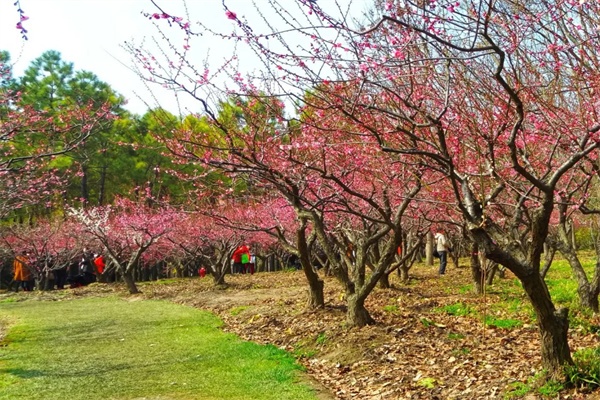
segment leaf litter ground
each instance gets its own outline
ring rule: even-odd
[[[392,289],[376,289],[368,299],[366,306],[377,323],[360,329],[345,327],[345,305],[340,285],[332,278],[324,276],[326,308],[318,310],[307,310],[307,285],[302,271],[226,276],[227,287],[215,287],[210,278],[191,278],[139,284],[143,298],[163,299],[215,312],[224,322],[224,329],[250,341],[272,344],[292,352],[306,368],[309,378],[318,386],[320,399],[502,399],[513,383],[527,382],[540,371],[539,337],[530,313],[517,314],[493,307],[498,301],[498,294],[476,295],[470,293],[470,270],[466,268],[451,269],[442,279],[435,276],[435,268],[421,266],[411,272],[411,281],[406,285],[392,280]],[[118,285],[94,284],[88,287],[71,290],[73,296],[102,295],[115,292],[126,296],[125,287]],[[569,341],[573,351],[598,345],[598,335],[571,328]],[[484,316],[513,321],[517,318],[523,324],[508,329],[486,326],[482,323]],[[599,399],[598,394],[571,390],[561,393],[560,399]],[[457,308],[470,312],[446,312]],[[52,291],[41,297],[53,297]],[[522,294],[521,301],[526,304],[527,300]],[[539,398],[531,395],[527,399]]]

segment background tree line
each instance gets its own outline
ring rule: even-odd
[[[25,176],[26,170],[31,187],[18,186],[15,180],[11,188],[8,179],[3,182],[6,192],[16,192],[13,198],[17,198],[3,216],[4,221],[23,221],[64,212],[64,206],[97,206],[109,204],[118,196],[133,197],[146,197],[149,191],[155,198],[181,202],[186,192],[185,184],[166,171],[173,170],[184,171],[194,169],[184,165],[175,165],[165,153],[165,149],[149,131],[169,131],[183,123],[182,119],[162,109],[150,110],[142,116],[130,114],[125,108],[126,100],[92,72],[75,70],[72,63],[63,60],[57,51],[47,51],[32,62],[21,77],[13,77],[10,66],[10,54],[1,51],[2,79],[0,83],[3,140],[0,145],[2,163],[7,166],[4,172],[7,177]],[[17,126],[9,120],[17,114],[23,121]],[[28,169],[25,161],[36,159],[36,168]],[[103,116],[92,122],[91,118],[101,111]],[[31,194],[31,198],[24,202],[24,192]],[[59,132],[60,127],[69,128],[69,132]],[[50,181],[54,182],[50,188],[46,184]]]

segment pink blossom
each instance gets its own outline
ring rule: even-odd
[[[226,13],[227,18],[231,20],[236,20],[237,18],[237,14],[229,10],[227,10]]]

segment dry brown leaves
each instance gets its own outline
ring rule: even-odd
[[[226,329],[250,341],[273,344],[296,354],[311,376],[329,390],[336,399],[501,399],[512,383],[526,381],[540,371],[540,351],[537,330],[525,316],[523,327],[510,329],[484,327],[481,319],[473,316],[457,317],[438,311],[441,307],[461,302],[472,307],[481,315],[496,299],[489,295],[484,297],[459,292],[459,288],[470,284],[470,271],[466,268],[453,269],[442,279],[436,277],[434,268],[422,267],[413,272],[413,280],[408,286],[395,282],[395,289],[376,289],[367,302],[367,307],[378,324],[360,329],[346,329],[343,291],[333,278],[325,278],[326,309],[306,311],[307,287],[302,271],[228,276],[229,288],[216,290],[209,279],[191,279],[168,285],[144,285],[144,296],[164,298],[212,311],[223,319]],[[572,330],[570,341],[572,349],[597,345],[598,336]],[[564,398],[582,398],[571,391]]]

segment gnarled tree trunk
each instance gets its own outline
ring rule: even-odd
[[[321,308],[324,307],[324,283],[320,278],[313,268],[306,236],[306,219],[303,218],[301,226],[297,229],[297,243],[300,261],[302,266],[302,268],[308,282],[309,293],[307,307],[309,309]]]
[[[484,280],[484,274],[481,265],[479,255],[479,247],[477,243],[473,242],[471,247],[471,251],[470,260],[473,285],[474,292],[477,294],[483,294]]]
[[[589,281],[582,265],[575,251],[571,248],[565,248],[560,251],[569,263],[578,286],[577,290],[580,303],[583,307],[591,309],[596,314],[599,310],[598,291],[598,286],[594,287]]]
[[[568,309],[565,308],[555,309],[546,285],[539,274],[532,274],[525,279],[522,279],[524,289],[530,300],[536,312],[537,322],[540,332],[542,360],[543,366],[553,378],[563,378],[563,366],[573,364],[567,337],[569,324],[568,319]]]
[[[372,324],[375,322],[364,305],[365,298],[355,293],[353,293],[347,296],[347,322],[349,326],[356,327],[361,327]]]
[[[388,289],[391,287],[389,277],[390,274],[388,273],[383,273],[378,283],[379,287],[383,289]],[[400,269],[398,269],[399,273],[400,275]]]
[[[523,288],[531,303],[535,312],[540,335],[542,362],[542,367],[547,371],[550,378],[555,379],[560,379],[564,377],[564,368],[573,363],[568,342],[568,309],[562,308],[557,310],[553,303],[547,286],[539,271],[541,251],[543,247],[544,233],[540,228],[541,234],[536,237],[536,252],[530,252],[531,257],[527,257],[517,248],[512,247],[504,242],[505,247],[501,248],[481,229],[477,228],[472,230],[473,235],[478,244],[485,249],[487,258],[507,268],[521,281]],[[490,223],[486,228],[496,234],[496,226]],[[539,220],[535,221],[539,224]]]
[[[123,272],[122,276],[130,294],[135,294],[140,293],[133,277],[133,268],[128,268]]]

